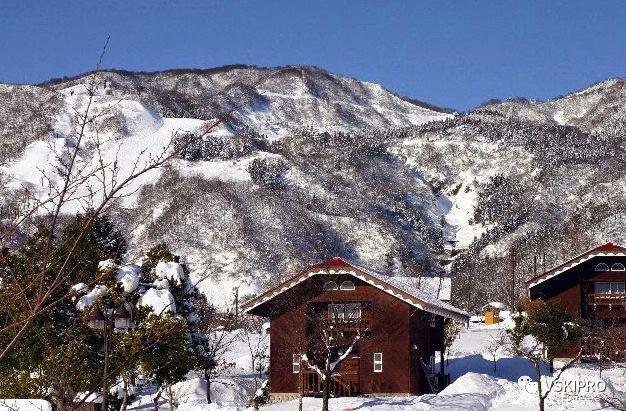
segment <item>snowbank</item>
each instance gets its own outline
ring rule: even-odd
[[[48,401],[36,399],[0,399],[0,411],[52,411],[52,406]]]
[[[441,410],[454,411],[458,410],[477,411],[487,410],[491,405],[489,397],[479,394],[458,394],[456,395],[425,395],[418,397],[413,396],[403,397],[376,397],[368,398],[360,397],[332,398],[329,405],[331,410],[388,411],[412,411]],[[289,411],[298,409],[298,400],[278,403],[262,407],[262,411]],[[322,398],[303,398],[303,411],[317,411],[321,410]]]
[[[504,389],[494,378],[488,375],[470,372],[461,376],[455,381],[439,393],[439,395],[472,394],[483,394],[491,398],[493,398],[503,393]]]
[[[193,376],[187,380],[174,384],[171,391],[175,401],[178,405],[176,411],[240,411],[247,410],[249,400],[255,391],[254,379],[247,377],[240,377],[236,376],[213,379],[211,383],[211,397],[212,403],[208,405],[206,396],[207,390],[206,380]],[[138,396],[129,406],[127,410],[144,410],[153,408],[152,399],[156,391],[156,387],[152,386],[144,390],[137,392]],[[167,394],[163,395],[160,402],[160,410],[169,410]],[[260,386],[263,382],[258,380],[256,385]]]

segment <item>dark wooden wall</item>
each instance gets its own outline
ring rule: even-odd
[[[576,319],[590,320],[596,318],[626,318],[626,310],[622,307],[614,307],[610,309],[606,307],[592,307],[587,302],[588,295],[593,292],[593,285],[590,281],[626,281],[626,272],[622,271],[595,272],[596,264],[603,262],[610,266],[618,262],[626,265],[626,257],[618,256],[596,256],[578,265],[555,277],[543,282],[529,290],[531,300],[542,299],[546,301],[556,301],[569,314]],[[580,348],[580,344],[572,344],[558,353],[557,357],[569,358],[577,354]]]
[[[591,317],[593,313],[590,310],[587,304],[587,297],[589,293],[593,293],[590,281],[626,281],[626,272],[622,271],[604,272],[595,272],[595,266],[599,263],[604,262],[610,266],[614,263],[618,262],[626,265],[626,257],[616,256],[598,256],[590,259],[536,286],[531,288],[529,293],[531,300],[541,299],[554,301],[558,302],[565,311],[573,317],[586,319]]]
[[[438,318],[437,327],[430,327],[429,322],[430,315],[352,276],[340,275],[316,275],[291,289],[284,292],[265,305],[264,314],[270,317],[270,379],[271,391],[275,393],[298,393],[298,374],[292,373],[292,355],[306,352],[307,343],[306,324],[306,311],[309,304],[329,302],[371,302],[370,306],[363,313],[363,317],[371,317],[369,335],[361,341],[353,357],[359,357],[360,393],[428,393],[428,386],[424,378],[419,359],[422,355],[427,363],[434,350],[442,346],[443,336],[443,320]],[[323,285],[330,277],[339,284],[346,279],[355,283],[357,289],[350,291],[322,291]],[[373,357],[375,352],[383,352],[383,373],[373,373]]]

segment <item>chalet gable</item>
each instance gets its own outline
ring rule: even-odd
[[[530,289],[552,278],[559,276],[563,274],[572,268],[589,260],[592,258],[600,256],[626,256],[626,248],[610,242],[590,250],[575,257],[543,273],[531,278],[526,281],[528,289]]]
[[[398,279],[364,268],[337,257],[323,263],[315,265],[292,277],[275,287],[249,301],[242,306],[244,313],[252,311],[308,279],[315,276],[337,274],[350,275],[408,304],[424,311],[461,321],[466,321],[470,318],[466,312],[438,299],[426,291],[418,289]]]

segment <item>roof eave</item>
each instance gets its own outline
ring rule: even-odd
[[[346,266],[334,267],[315,266],[310,270],[293,277],[281,284],[271,289],[246,303],[241,307],[243,312],[254,314],[252,311],[274,298],[283,292],[293,287],[307,279],[315,275],[347,274],[352,275],[411,305],[422,310],[459,321],[469,321],[469,314],[461,312],[462,310],[458,312],[435,306],[416,297],[411,295],[391,284],[385,282],[355,267],[346,264]]]

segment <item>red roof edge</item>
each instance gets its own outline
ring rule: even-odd
[[[325,268],[342,267],[349,267],[357,269],[345,260],[340,257],[332,257],[330,259],[312,266],[309,266],[305,269],[300,271],[296,274],[284,280],[275,286],[246,302],[240,307],[244,310],[249,306],[254,304],[258,300],[262,299],[268,294],[272,293],[286,284],[289,283],[295,279],[308,272],[315,269]]]
[[[525,280],[526,283],[529,283],[541,278],[552,273],[553,272],[558,270],[574,261],[587,256],[590,254],[604,252],[626,253],[626,247],[621,246],[612,242],[608,242],[589,250],[566,261],[542,273]]]
[[[422,301],[414,296],[399,288],[394,285],[374,277],[359,267],[354,265],[340,257],[334,257],[326,261],[313,265],[281,282],[277,285],[255,297],[243,304],[240,309],[245,310],[249,307],[255,305],[258,301],[263,299],[267,295],[271,294],[280,288],[301,276],[309,272],[317,269],[341,267],[348,267],[366,276],[382,282],[387,286],[402,294],[421,301],[426,306],[432,305],[426,301]],[[443,310],[450,312],[449,308]],[[455,313],[456,315],[460,315],[459,313]]]

